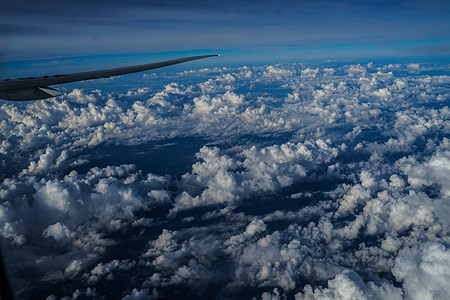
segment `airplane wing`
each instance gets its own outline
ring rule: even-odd
[[[147,64],[125,67],[93,71],[66,74],[32,77],[9,79],[4,79],[0,81],[0,98],[5,100],[16,101],[36,100],[54,97],[61,95],[61,92],[47,85],[53,85],[100,78],[108,78],[114,76],[121,75],[149,70],[191,61],[220,55],[204,55],[202,56],[194,56],[159,62]]]

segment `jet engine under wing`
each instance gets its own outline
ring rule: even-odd
[[[86,80],[102,78],[108,78],[114,76],[121,75],[149,70],[191,61],[220,55],[204,55],[202,56],[194,56],[159,62],[147,64],[125,67],[93,71],[66,74],[32,77],[9,79],[4,79],[0,81],[0,98],[5,100],[16,101],[36,100],[54,97],[61,95],[61,92],[47,86]]]

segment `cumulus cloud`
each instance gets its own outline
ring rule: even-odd
[[[0,233],[20,297],[26,298],[30,290],[42,297],[75,298],[113,295],[104,286],[127,285],[120,297],[127,299],[151,299],[175,297],[181,293],[194,297],[202,297],[214,290],[219,298],[239,298],[242,294],[269,299],[398,299],[402,298],[421,299],[445,297],[449,292],[445,284],[450,264],[448,255],[449,233],[449,143],[448,76],[421,73],[434,68],[425,64],[381,65],[372,63],[335,66],[295,64],[193,70],[154,79],[165,82],[154,89],[144,76],[136,89],[109,93],[98,90],[75,89],[58,98],[19,105],[3,102],[0,107],[0,176]],[[156,162],[146,155],[160,155],[162,167],[152,172],[142,170]],[[192,152],[182,139],[202,139]],[[172,161],[190,161],[182,168],[174,167]],[[119,147],[128,147],[125,152],[115,153]],[[155,147],[152,142],[170,146]],[[179,151],[175,156],[170,147]],[[22,274],[32,274],[32,280]]]
[[[61,164],[61,163],[67,159],[67,151],[64,150],[59,154],[54,150],[50,148],[47,148],[44,154],[42,154],[37,162],[31,161],[27,169],[23,170],[23,173],[37,174],[45,172],[52,168],[58,168]]]
[[[122,300],[154,300],[159,298],[159,295],[156,289],[153,290],[151,294],[150,294],[148,289],[136,290],[138,289],[133,289],[132,293],[122,298]]]
[[[450,288],[447,283],[450,275],[450,252],[448,244],[437,241],[433,241],[402,249],[396,259],[393,269],[393,273],[397,280],[404,282],[404,288],[406,296],[411,299],[445,299],[450,293]]]
[[[219,203],[232,203],[241,199],[263,192],[272,192],[290,186],[300,179],[307,177],[307,171],[314,171],[318,164],[330,162],[338,154],[338,150],[331,147],[326,141],[319,140],[312,142],[304,143],[275,145],[261,149],[254,147],[244,150],[241,155],[242,159],[233,159],[224,155],[220,155],[218,148],[212,148],[203,147],[197,157],[204,160],[193,165],[193,173],[183,175],[181,184],[187,183],[196,185],[204,191],[200,194],[194,197],[184,192],[175,199],[176,209]]]
[[[56,223],[48,226],[43,232],[43,236],[46,237],[53,237],[56,241],[60,240],[69,239],[73,238],[76,235],[66,227],[63,223],[58,222]]]
[[[405,168],[407,170],[408,178],[408,183],[414,188],[418,188],[424,186],[430,186],[436,183],[440,185],[442,195],[446,197],[450,197],[450,185],[449,181],[447,177],[450,171],[450,151],[446,151],[442,152],[438,152],[433,156],[431,157],[429,161],[421,164],[413,165],[406,165]]]
[[[339,274],[333,279],[328,282],[328,288],[321,288],[313,289],[310,285],[306,285],[303,293],[299,293],[294,296],[296,300],[328,299],[399,299],[397,300],[403,299],[401,289],[393,287],[389,282],[381,282],[381,284],[376,284],[372,282],[365,283],[354,271],[348,271],[348,270]]]

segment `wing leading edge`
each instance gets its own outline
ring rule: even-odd
[[[48,86],[49,85],[53,85],[94,79],[105,78],[150,70],[191,61],[211,57],[218,56],[220,55],[204,55],[202,56],[194,56],[159,62],[147,64],[94,71],[92,71],[66,74],[32,77],[9,79],[4,79],[0,81],[0,98],[5,100],[16,101],[36,100],[54,97],[61,95],[61,92]]]

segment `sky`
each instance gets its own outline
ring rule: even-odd
[[[443,0],[420,1],[414,0],[388,1],[381,0],[369,1],[332,1],[328,0],[310,1],[206,1],[87,1],[41,1],[19,0],[15,1],[2,1],[0,8],[0,51],[3,61],[47,59],[100,55],[116,55],[146,53],[169,53],[173,57],[180,53],[185,54],[201,50],[204,54],[220,52],[225,55],[224,62],[239,61],[287,61],[315,59],[398,57],[427,57],[436,60],[447,58],[450,52],[450,2]]]

